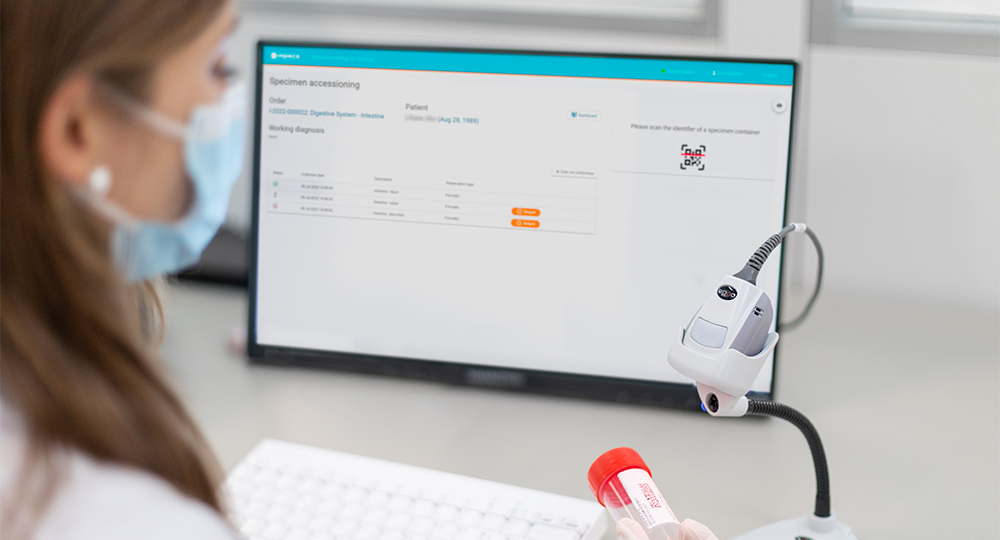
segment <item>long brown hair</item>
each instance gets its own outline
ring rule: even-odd
[[[208,27],[225,4],[223,0],[5,0],[0,5],[0,149],[0,384],[4,401],[23,418],[29,443],[29,459],[39,464],[62,448],[76,448],[96,458],[142,469],[164,478],[183,493],[222,511],[218,495],[221,472],[198,429],[159,369],[153,340],[159,320],[159,302],[150,284],[131,286],[124,282],[112,263],[108,226],[43,170],[37,145],[40,116],[50,96],[67,77],[83,74],[107,81],[141,101],[149,98],[151,73],[160,62]]]

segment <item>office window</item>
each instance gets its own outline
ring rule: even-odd
[[[1000,56],[1000,3],[996,0],[813,0],[811,12],[811,40],[815,43],[994,56]]]
[[[623,0],[619,1],[599,0],[368,0],[363,5],[373,7],[405,9],[443,9],[477,11],[491,11],[563,14],[574,15],[649,16],[676,19],[693,19],[703,16],[705,9],[705,0]],[[347,0],[271,0],[277,3],[296,3],[323,4],[333,6],[360,6],[362,2]]]
[[[242,0],[242,5],[254,9],[273,9],[330,12],[334,13],[401,18],[432,19],[523,25],[587,28],[623,31],[715,36],[717,27],[718,0],[366,0]]]
[[[982,21],[997,20],[1000,16],[1000,3],[996,0],[845,0],[845,6],[853,15],[875,17],[924,19],[929,20]]]

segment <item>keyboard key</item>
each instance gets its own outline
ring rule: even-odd
[[[336,522],[335,517],[327,515],[322,515],[313,520],[308,527],[315,532],[328,532],[335,526]]]
[[[412,499],[404,495],[395,495],[387,505],[386,508],[388,511],[402,513],[409,511],[413,503]]]
[[[388,518],[388,520],[382,525],[389,530],[405,530],[410,523],[411,519],[407,514],[394,514]]]
[[[364,525],[354,534],[353,540],[374,540],[379,537],[380,530],[378,527],[370,525]]]
[[[507,520],[503,517],[494,513],[486,515],[480,523],[479,528],[488,532],[494,532],[502,530],[506,526]]]
[[[361,521],[364,524],[379,526],[389,518],[390,514],[384,510],[380,509],[369,509],[366,513]]]
[[[273,469],[263,469],[257,479],[258,485],[273,485],[283,475],[280,471]]]
[[[323,501],[315,495],[305,495],[296,502],[295,509],[305,511],[314,512],[316,509]]]
[[[294,491],[281,491],[274,498],[270,504],[280,506],[291,507],[295,506],[298,501],[301,497],[300,494]]]
[[[487,535],[485,540],[509,540],[508,537],[498,533],[492,533],[492,534]]]
[[[269,502],[272,497],[277,493],[274,488],[268,485],[263,485],[255,489],[250,496],[251,499],[265,502]]]
[[[463,528],[459,533],[454,540],[482,540],[483,532],[475,529],[469,528]]]
[[[469,527],[474,527],[479,524],[483,517],[481,513],[474,510],[463,510],[456,519],[456,523],[462,526]]]
[[[586,532],[589,528],[589,524],[578,520],[569,519],[562,522],[561,526],[565,528],[572,529],[582,534]]]
[[[562,519],[558,517],[551,515],[542,515],[537,521],[540,523],[548,525],[558,525]]]
[[[423,516],[427,516],[434,512],[436,505],[429,501],[420,499],[416,502],[411,509],[410,512],[412,515],[420,517]]]
[[[271,506],[266,512],[263,517],[269,523],[281,523],[287,518],[291,511],[287,507],[281,506]]]
[[[286,473],[280,477],[275,484],[276,487],[283,490],[298,490],[300,486],[304,483],[304,478],[298,474],[290,473]]]
[[[454,506],[446,505],[440,505],[433,513],[431,518],[439,522],[450,522],[457,518],[460,510]]]
[[[231,498],[231,502],[229,507],[235,509],[241,509],[247,506],[251,501],[250,496],[235,496]]]
[[[428,534],[433,529],[435,525],[434,521],[425,517],[421,517],[413,520],[406,529],[407,536],[424,535]]]
[[[522,508],[515,511],[513,517],[529,522],[533,522],[537,520],[539,516],[539,513],[533,510],[525,508]]]
[[[294,510],[286,520],[287,524],[292,527],[303,528],[307,526],[315,518],[312,512],[300,510]]]
[[[388,504],[391,499],[391,495],[389,493],[382,491],[372,491],[365,501],[365,505],[369,507],[380,508]]]
[[[299,488],[302,493],[316,494],[321,492],[324,488],[326,484],[318,478],[314,477],[309,477],[303,481]]]
[[[346,486],[338,482],[333,482],[325,485],[325,486],[320,492],[319,497],[323,499],[340,499],[347,490]]]
[[[467,505],[468,499],[462,495],[454,494],[449,493],[445,495],[442,500],[445,504],[452,505],[458,507],[463,507]]]
[[[359,504],[352,504],[345,507],[338,517],[338,521],[358,521],[363,517],[366,511],[365,507]]]
[[[336,516],[342,512],[346,505],[342,502],[338,500],[325,500],[316,507],[315,512],[317,514]]]
[[[266,524],[265,522],[259,519],[251,517],[247,519],[243,526],[238,530],[243,534],[249,536],[258,534],[265,528]]]
[[[380,540],[405,540],[405,536],[402,532],[397,530],[387,531],[380,536]]]
[[[358,529],[358,525],[356,523],[348,521],[338,521],[329,532],[334,536],[340,538],[351,538]]]
[[[283,540],[312,540],[313,536],[310,532],[303,529],[293,529]]]
[[[342,499],[344,502],[351,503],[357,503],[363,501],[367,498],[368,494],[367,490],[357,486],[352,486],[343,494]]]
[[[532,526],[526,537],[529,540],[579,540],[580,534],[573,530],[538,523]]]
[[[459,528],[453,524],[445,523],[441,523],[432,531],[430,536],[431,540],[453,540],[459,531]]]
[[[521,519],[511,518],[501,532],[506,535],[513,538],[521,538],[526,534],[531,527],[530,523]]]
[[[271,523],[260,535],[263,540],[281,540],[288,530],[285,525],[278,523]]]
[[[241,510],[242,515],[247,516],[259,516],[266,512],[268,507],[267,503],[259,501],[252,501]]]

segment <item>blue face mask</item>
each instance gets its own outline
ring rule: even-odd
[[[243,84],[229,88],[220,102],[195,108],[186,127],[124,97],[123,102],[131,112],[158,131],[183,140],[186,167],[193,186],[194,196],[188,214],[176,223],[166,223],[136,220],[102,198],[90,197],[97,208],[116,222],[112,244],[117,265],[129,281],[137,281],[184,269],[197,262],[203,251],[225,220],[232,188],[242,169],[245,137],[246,89]],[[101,166],[90,175],[91,193],[104,193],[110,186],[110,173]]]

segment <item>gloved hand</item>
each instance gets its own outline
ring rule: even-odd
[[[717,536],[712,533],[705,525],[691,519],[685,519],[681,524],[680,530],[681,534],[678,540],[719,540]]]
[[[720,540],[707,527],[699,522],[689,519],[685,519],[680,525],[679,531],[680,535],[676,540]],[[616,534],[617,540],[649,540],[641,525],[635,521],[628,518],[623,518],[616,524]]]

